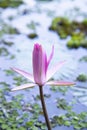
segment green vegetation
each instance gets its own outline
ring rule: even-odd
[[[38,102],[40,101],[40,99],[39,95],[36,95],[33,100],[33,104],[32,102],[25,102],[23,99],[24,95],[15,94],[17,95],[15,96],[11,96],[13,95],[10,89],[11,85],[4,82],[0,82],[0,119],[0,129],[5,130],[9,130],[13,129],[14,130],[18,129],[19,130],[28,130],[26,129],[32,130],[36,130],[40,129],[42,130],[46,130],[46,126],[45,123],[40,120],[39,121],[39,116],[43,116],[43,113],[41,107]],[[56,102],[56,107],[60,110],[66,114],[61,113],[61,115],[56,115],[51,118],[52,128],[61,125],[68,126],[68,127],[72,126],[77,130],[79,130],[83,128],[87,128],[87,112],[82,112],[78,114],[73,111],[73,105],[77,104],[76,103],[76,101],[74,102],[72,98],[70,101],[65,101],[67,100],[63,97],[66,97],[65,93],[66,95],[69,88],[65,89],[61,87],[58,87],[56,86],[57,89],[51,89],[51,91],[56,92],[60,91],[58,92],[61,94],[62,98],[57,98],[55,104]],[[28,81],[11,70],[4,70],[6,76],[12,76],[13,78],[13,84],[18,85],[23,84],[27,82]],[[44,95],[45,97],[48,101],[50,97],[51,99],[51,95],[45,94]],[[37,104],[36,102],[37,100]]]
[[[72,35],[71,39],[67,42],[67,46],[70,48],[77,48],[81,46],[82,47],[87,48],[87,39],[85,39],[85,35],[82,33],[76,33],[72,34]]]
[[[8,76],[14,76],[15,74],[13,71],[8,69],[9,70],[4,70],[4,71],[7,77]]]
[[[76,114],[76,113],[72,111],[68,111],[65,115],[58,116],[54,116],[52,120],[52,123],[54,127],[57,125],[63,125],[68,126],[68,127],[72,125],[73,126],[75,130],[80,130],[84,128],[87,128],[87,112],[81,112],[80,114]]]
[[[15,57],[15,55],[11,54],[6,47],[0,47],[0,56],[5,56],[5,57],[9,56],[9,59],[14,59]]]
[[[69,106],[65,99],[63,98],[59,99],[58,97],[57,102],[57,107],[64,110],[69,110],[70,109],[71,111],[72,106]]]
[[[51,25],[49,29],[55,31],[59,34],[60,38],[66,38],[69,34],[73,33],[71,31],[70,24],[71,26],[71,22],[66,18],[62,17],[58,17],[54,18]]]
[[[21,0],[0,0],[0,7],[4,8],[11,7],[17,7],[24,2]]]
[[[5,34],[19,34],[18,30],[15,28],[7,24],[2,21],[0,21],[0,27],[1,25],[0,33],[0,37],[1,37]]]
[[[12,79],[14,79],[14,84],[17,86],[21,85],[22,82],[24,84],[27,83],[27,79],[23,78],[25,77],[20,76],[16,76]]]
[[[18,33],[17,29],[12,27],[12,26],[9,25],[2,21],[4,20],[0,19],[0,28],[1,26],[0,31],[0,36],[1,40],[0,43],[1,41],[0,52],[0,56],[10,56],[10,60],[11,59],[15,58],[15,56],[9,52],[9,48],[5,46],[9,46],[9,47],[13,45],[13,42],[8,40],[4,38],[4,35],[9,34],[18,34]]]
[[[8,56],[9,54],[8,50],[4,47],[0,47],[0,56]]]
[[[29,38],[33,39],[39,36],[37,35],[36,30],[36,25],[37,27],[38,23],[36,23],[33,21],[32,20],[30,24],[27,24],[27,27],[31,30],[33,31],[29,34],[28,35]]]
[[[32,95],[32,96],[29,101],[25,101],[24,96],[24,95],[16,94],[19,92],[13,93],[11,91],[12,84],[16,86],[24,84],[28,82],[28,80],[17,74],[11,70],[7,69],[8,70],[4,70],[3,65],[1,62],[2,66],[0,68],[1,72],[2,70],[6,79],[7,77],[6,81],[10,83],[11,81],[11,85],[5,82],[0,82],[0,130],[46,130],[46,125],[44,122],[43,117],[44,119],[43,114],[40,104],[40,96],[35,94],[36,95],[31,94],[31,89],[27,89],[27,99],[30,94]],[[72,127],[76,130],[82,130],[83,128],[87,128],[87,112],[79,112],[78,114],[73,109],[73,104],[78,102],[76,101],[67,101],[68,99],[67,98],[68,87],[64,87],[54,86],[55,87],[50,87],[50,93],[44,93],[44,96],[47,102],[53,101],[54,102],[53,107],[56,107],[60,113],[55,113],[55,116],[51,117],[50,120],[52,124],[52,128],[57,127],[63,126],[63,130],[65,129],[64,126],[71,127]],[[67,46],[70,48],[77,48],[81,46],[82,47],[87,48],[87,35],[86,37],[87,31],[87,19],[85,19],[81,22],[74,21],[70,21],[69,19],[62,17],[57,17],[53,20],[51,28],[49,29],[55,31],[60,37],[60,38],[64,39],[69,36],[72,38],[67,42]],[[14,38],[10,37],[11,41],[8,40],[3,37],[6,34],[19,34],[20,32],[15,28],[11,26],[4,22],[0,19],[0,36],[1,40],[0,53],[1,58],[5,58],[10,62],[9,58],[8,60],[9,55],[11,60],[15,58],[14,52],[13,54],[10,53],[15,51],[14,47],[10,52],[10,48],[14,43]],[[17,7],[24,2],[21,1],[23,0],[0,0],[0,7],[2,8],[13,7]],[[33,21],[31,21],[31,23],[27,25],[28,29],[30,29],[32,33],[31,33],[26,36],[32,39],[38,37],[37,33],[36,28],[38,24]],[[83,74],[80,74],[77,78],[78,81],[85,82],[87,81],[87,75]],[[85,56],[80,59],[80,61],[87,61],[87,56]],[[48,11],[48,15],[53,15],[53,12]],[[13,16],[10,16],[9,19],[12,20]],[[48,106],[47,110],[49,111],[50,107]],[[55,102],[55,96],[57,97]],[[46,0],[39,0],[42,1],[46,1]],[[51,94],[55,94],[53,95],[51,97]],[[20,48],[19,52],[22,49]],[[47,1],[51,1],[52,0],[48,0]],[[71,97],[68,96],[70,99]],[[21,15],[20,11],[19,12]],[[12,62],[13,63],[16,61]],[[3,76],[2,74],[1,77]],[[52,100],[50,99],[53,98]]]
[[[29,128],[31,130],[38,130],[38,128],[42,128],[42,130],[45,130],[46,128],[45,124],[42,123],[38,121],[38,116],[41,112],[41,109],[39,105],[35,103],[34,104],[30,104],[22,103],[24,104],[20,103],[23,102],[23,95],[18,95],[14,97],[12,97],[10,87],[10,85],[4,82],[0,82],[0,130],[27,130]],[[7,99],[6,96],[10,99],[9,101],[5,100]],[[32,114],[32,118],[31,116]]]
[[[87,56],[83,56],[82,59],[81,57],[79,61],[83,61],[87,62]]]
[[[50,89],[55,92],[59,92],[63,94],[64,95],[67,93],[68,89],[68,87],[61,86],[63,87],[57,86],[53,86],[55,87],[51,87]]]
[[[61,125],[67,126],[68,126],[68,127],[72,125],[74,129],[79,130],[84,129],[82,128],[87,128],[87,112],[82,112],[78,114],[76,113],[72,110],[73,108],[73,102],[68,102],[63,98],[61,99],[62,98],[58,98],[57,101],[57,107],[61,109],[66,110],[66,113],[65,114],[61,114],[60,116],[55,115],[52,119],[52,123],[53,127],[57,126],[58,125],[63,126]],[[71,105],[68,104],[70,103]]]
[[[85,82],[87,81],[87,75],[85,74],[80,74],[77,78],[78,81]]]
[[[34,22],[35,21],[31,21],[28,25],[27,23],[27,27],[32,30],[35,31],[36,31],[36,26],[39,24]]]
[[[13,42],[7,41],[4,39],[2,41],[4,45],[11,46],[13,45]]]
[[[71,21],[67,18],[61,17],[57,17],[55,18],[54,18],[51,25],[49,29],[54,31],[58,33],[57,34],[61,37],[60,38],[64,39],[68,37],[69,36],[71,36],[71,39],[68,41],[67,46],[70,48],[77,48],[81,46],[82,47],[87,48],[87,35],[86,37],[87,31],[87,19],[85,19],[81,22],[73,21]]]
[[[33,39],[39,36],[35,33],[31,33],[27,36],[32,39]]]
[[[20,103],[21,99],[22,98],[16,98],[12,101],[7,102],[5,95],[6,97],[6,93],[9,93],[10,91],[9,86],[10,85],[4,82],[0,82],[0,129],[3,130],[13,130],[11,129],[15,130],[17,129],[21,130],[21,129],[25,130],[24,127],[18,125],[21,124],[22,124],[24,120],[24,119],[23,115],[22,117],[20,116],[19,118],[19,114],[17,110],[16,111],[16,107],[19,111],[22,107]],[[9,96],[11,96],[10,94]]]

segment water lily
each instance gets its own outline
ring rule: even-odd
[[[40,44],[36,44],[34,45],[33,54],[32,60],[33,66],[33,75],[32,75],[29,73],[24,71],[17,68],[13,68],[11,69],[22,75],[31,81],[31,83],[29,83],[13,88],[12,91],[13,91],[29,88],[33,87],[37,85],[39,86],[40,97],[42,105],[44,115],[46,122],[46,123],[48,130],[51,130],[51,127],[47,112],[44,99],[43,88],[44,85],[49,85],[56,86],[54,85],[61,86],[67,86],[74,85],[74,83],[72,82],[56,81],[49,81],[49,80],[60,68],[65,62],[65,61],[60,62],[55,65],[50,69],[48,69],[50,63],[54,53],[54,47],[53,45],[51,53],[48,59],[45,51]]]
[[[58,62],[58,63],[51,68],[49,70],[48,68],[54,53],[54,47],[53,45],[51,53],[48,59],[45,51],[40,44],[35,44],[34,46],[32,59],[33,67],[33,75],[23,70],[17,68],[13,68],[11,69],[22,75],[31,81],[32,82],[16,87],[11,90],[14,91],[23,89],[28,88],[29,88],[33,87],[37,85],[40,86],[49,85],[56,86],[54,85],[61,86],[69,86],[75,84],[72,82],[56,81],[49,81],[49,80],[60,68],[65,62],[65,61]]]

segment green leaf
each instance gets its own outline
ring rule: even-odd
[[[71,124],[71,122],[69,121],[64,121],[64,125],[66,126],[70,126]]]

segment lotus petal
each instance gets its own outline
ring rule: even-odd
[[[61,81],[50,81],[46,83],[46,85],[59,86],[71,86],[76,84],[73,82]]]
[[[22,90],[27,88],[31,88],[35,86],[37,84],[29,83],[27,84],[21,85],[13,88],[12,90],[11,88],[11,91],[15,91]]]
[[[65,62],[66,61],[63,61],[59,62],[55,65],[52,67],[50,67],[52,68],[48,70],[47,73],[46,81],[47,81],[61,68],[59,67],[63,67],[62,66]]]
[[[23,70],[16,68],[10,68],[13,70],[18,73],[22,75],[26,78],[32,81],[33,83],[34,81],[33,77],[30,73],[23,71],[25,70]]]
[[[53,59],[54,50],[54,46],[52,46],[52,50],[49,58],[47,64],[49,65],[51,61],[52,57]]]

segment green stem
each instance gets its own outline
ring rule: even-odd
[[[41,101],[42,105],[42,107],[45,119],[47,127],[48,127],[48,130],[52,130],[51,127],[48,116],[45,103],[44,99],[43,90],[43,86],[39,86],[40,96]]]

